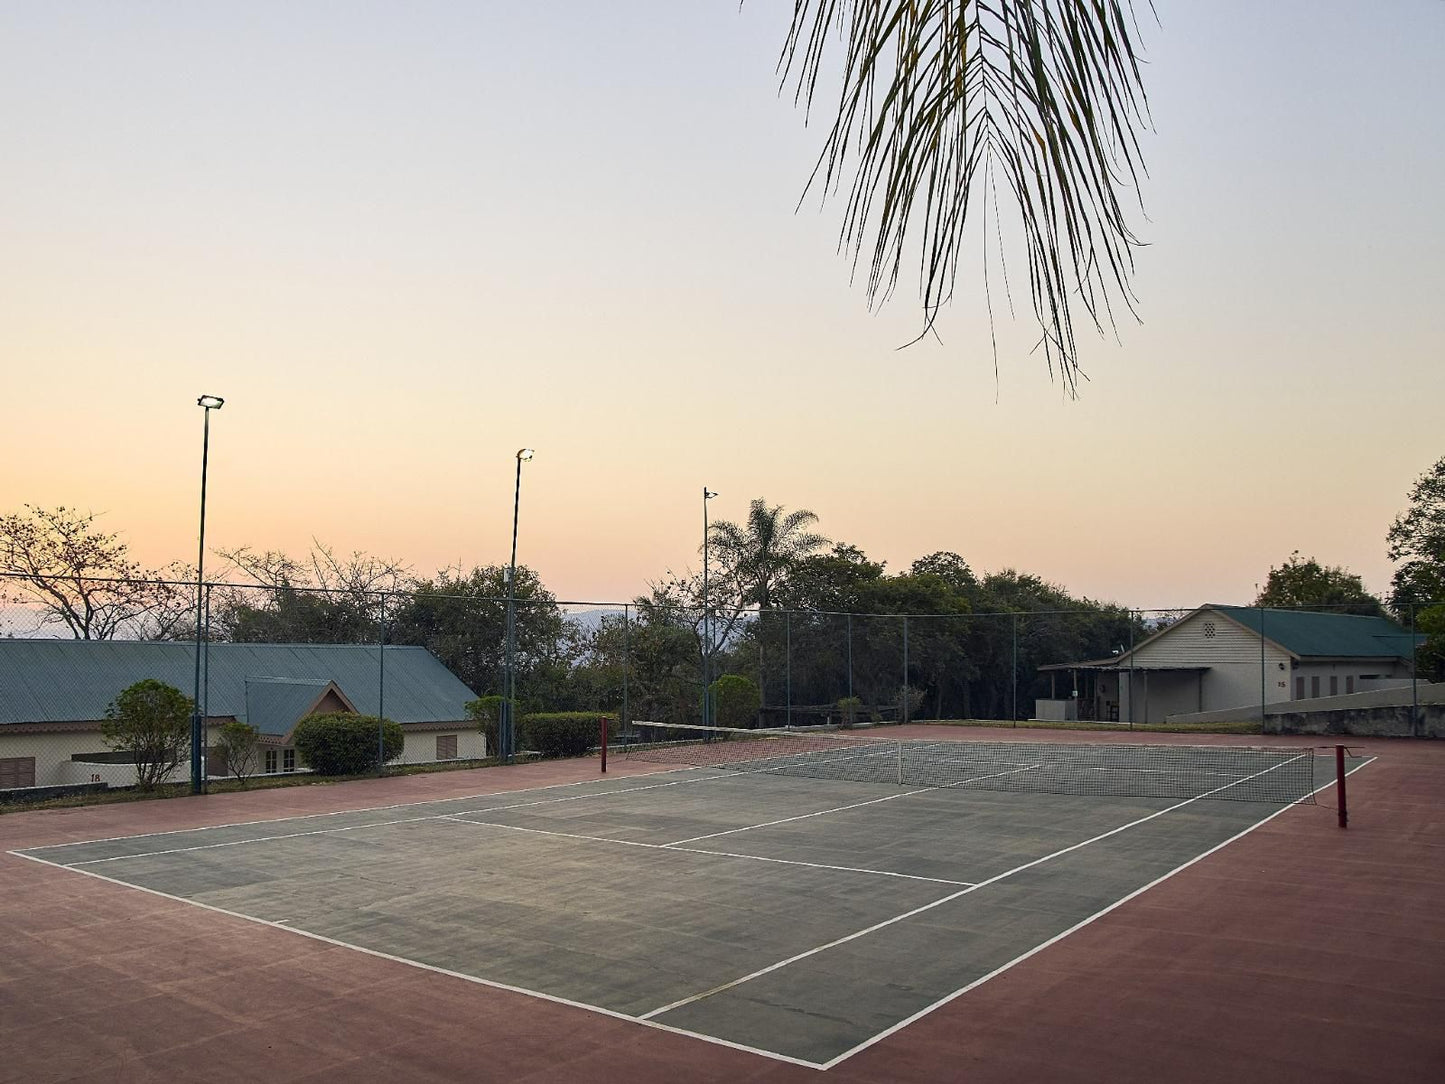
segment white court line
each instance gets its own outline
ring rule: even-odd
[[[72,867],[231,847],[257,843],[294,839],[412,823],[420,823],[474,813],[487,813],[605,797],[612,797],[694,783],[739,781],[743,776],[698,776],[667,783],[603,791],[535,801],[491,806],[480,809],[327,828],[310,831],[287,833],[112,856],[69,863]],[[162,836],[169,833],[148,833],[132,837],[115,837],[91,842],[118,842],[126,840]],[[299,817],[270,822],[250,822],[255,823],[281,823],[288,820],[303,820],[309,818]],[[54,849],[48,846],[30,849],[40,851]],[[80,844],[60,844],[55,847],[72,847]],[[184,829],[177,832],[197,831],[202,829]],[[368,812],[372,810],[356,810],[344,812]],[[407,808],[403,805],[382,808]],[[446,801],[467,801],[463,798]]]
[[[908,874],[891,871],[758,856],[742,853],[682,847],[671,844],[660,844],[539,829],[493,822],[474,820],[464,814],[453,814],[444,819],[475,826],[496,828],[531,834],[620,845],[645,849],[733,858],[833,871],[857,873],[956,886],[970,886],[972,882]]]
[[[234,828],[373,812],[378,812],[451,802],[459,802],[588,785],[612,780],[590,779],[514,790],[483,793],[351,809],[336,810],[274,818],[263,818],[250,821],[234,822],[108,837],[46,845],[30,850],[50,850],[101,843],[212,831],[229,828]],[[697,771],[694,766],[659,767],[655,772],[638,773],[640,778],[684,772]]]
[[[1119,899],[1056,935],[1030,949],[1004,964],[831,1059],[819,1068],[826,1070],[881,1041],[1032,957],[1227,846],[1233,843],[1293,808],[1297,802],[1282,806],[1248,827]],[[1344,773],[1349,775],[1377,759],[1370,756]],[[1336,784],[1334,779],[1311,791],[1311,797]]]
[[[1017,768],[949,783],[946,787],[926,787],[865,801],[771,821],[693,837],[662,845],[669,847],[679,847],[683,844],[779,825],[894,800],[954,787],[977,781],[1034,769],[1040,765],[1027,765]]]
[[[823,1069],[822,1064],[627,1014],[619,1011],[523,987],[486,979],[344,941],[288,925],[284,922],[268,920],[142,886],[86,870],[53,862],[19,851],[11,851],[10,854],[61,870],[75,873],[162,898],[374,957],[493,989],[514,993],[683,1036],[777,1061],[813,1069]]]
[[[1250,776],[1243,780],[1227,784],[1175,804],[1018,866],[937,900],[792,956],[710,989],[652,1010],[642,1015],[642,1019],[649,1019],[716,995],[828,950],[886,928],[1013,876],[1019,873],[1152,820],[1254,777]],[[1254,774],[1261,775],[1281,767],[1286,761]]]

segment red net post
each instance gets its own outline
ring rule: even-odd
[[[1338,744],[1335,748],[1338,823],[1340,828],[1346,828],[1348,824],[1345,760],[1346,747]]]
[[[600,722],[601,773],[606,773],[607,769],[608,733],[608,721],[606,716],[601,716]]]

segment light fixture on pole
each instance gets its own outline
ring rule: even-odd
[[[515,730],[514,709],[515,687],[515,592],[516,556],[522,462],[533,459],[534,449],[521,447],[516,454],[516,475],[511,555],[508,573],[508,592],[506,622],[506,658],[502,709],[499,718],[497,755],[504,761],[510,761],[515,751]]]
[[[202,794],[205,788],[204,729],[201,707],[201,672],[202,640],[204,625],[204,580],[203,576],[209,432],[209,415],[212,410],[219,410],[224,404],[224,398],[202,394],[196,404],[204,409],[202,470],[201,476],[200,519],[197,573],[196,616],[196,646],[193,697],[193,709],[191,717],[191,794]]]
[[[708,538],[709,531],[707,502],[719,494],[703,486],[703,495],[703,604],[702,689],[702,725],[710,725],[712,720],[710,683],[712,638],[709,585]]]

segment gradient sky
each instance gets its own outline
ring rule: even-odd
[[[194,558],[202,392],[227,397],[212,426],[210,540],[303,553],[312,539],[407,560],[419,570],[507,559],[515,449],[537,448],[523,482],[520,554],[562,598],[629,598],[665,570],[697,563],[702,485],[718,490],[713,515],[741,519],[752,496],[818,512],[822,530],[900,568],[931,550],[957,550],[979,571],[1019,566],[1087,595],[1143,607],[1252,600],[1255,584],[1296,549],[1387,587],[1384,534],[1412,481],[1445,452],[1445,64],[1445,5],[1434,0],[1157,3],[1161,26],[1144,25],[1151,113],[1137,286],[1142,323],[1082,344],[1088,380],[1075,402],[1029,350],[1034,330],[1002,309],[997,380],[975,261],[932,341],[899,351],[919,325],[909,293],[874,315],[835,248],[840,208],[796,205],[823,134],[777,93],[774,65],[792,4],[775,0],[625,0],[549,4],[8,2],[0,6],[0,511],[28,502],[92,508],[149,563]],[[1022,264],[1012,262],[1015,302],[1026,307]]]

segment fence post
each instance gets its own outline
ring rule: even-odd
[[[1011,615],[1012,651],[1011,719],[1012,727],[1017,728],[1018,656],[1018,616],[1016,612]]]
[[[1346,747],[1338,744],[1335,748],[1336,758],[1336,775],[1338,822],[1339,828],[1348,828],[1348,816],[1346,790],[1346,774],[1344,764]]]
[[[791,698],[791,610],[785,610],[785,692],[786,704],[785,725],[790,728],[792,703]]]
[[[600,717],[600,729],[601,771],[604,775],[607,771],[608,741],[608,730],[607,717],[604,715]]]
[[[380,596],[379,619],[379,658],[378,681],[378,775],[384,774],[385,766],[384,739],[384,716],[386,614],[387,595],[383,591]]]
[[[628,695],[629,689],[628,682],[630,666],[630,606],[624,603],[624,654],[622,674],[622,712],[620,722],[621,729],[624,734],[628,732],[630,725],[629,704]]]
[[[904,614],[902,618],[903,626],[902,631],[903,653],[903,678],[902,701],[901,722],[906,725],[908,721],[909,707],[908,662],[908,616]]]
[[[847,659],[848,669],[847,680],[848,696],[851,701],[853,697],[853,652],[852,629],[852,614],[850,611],[847,615]]]

